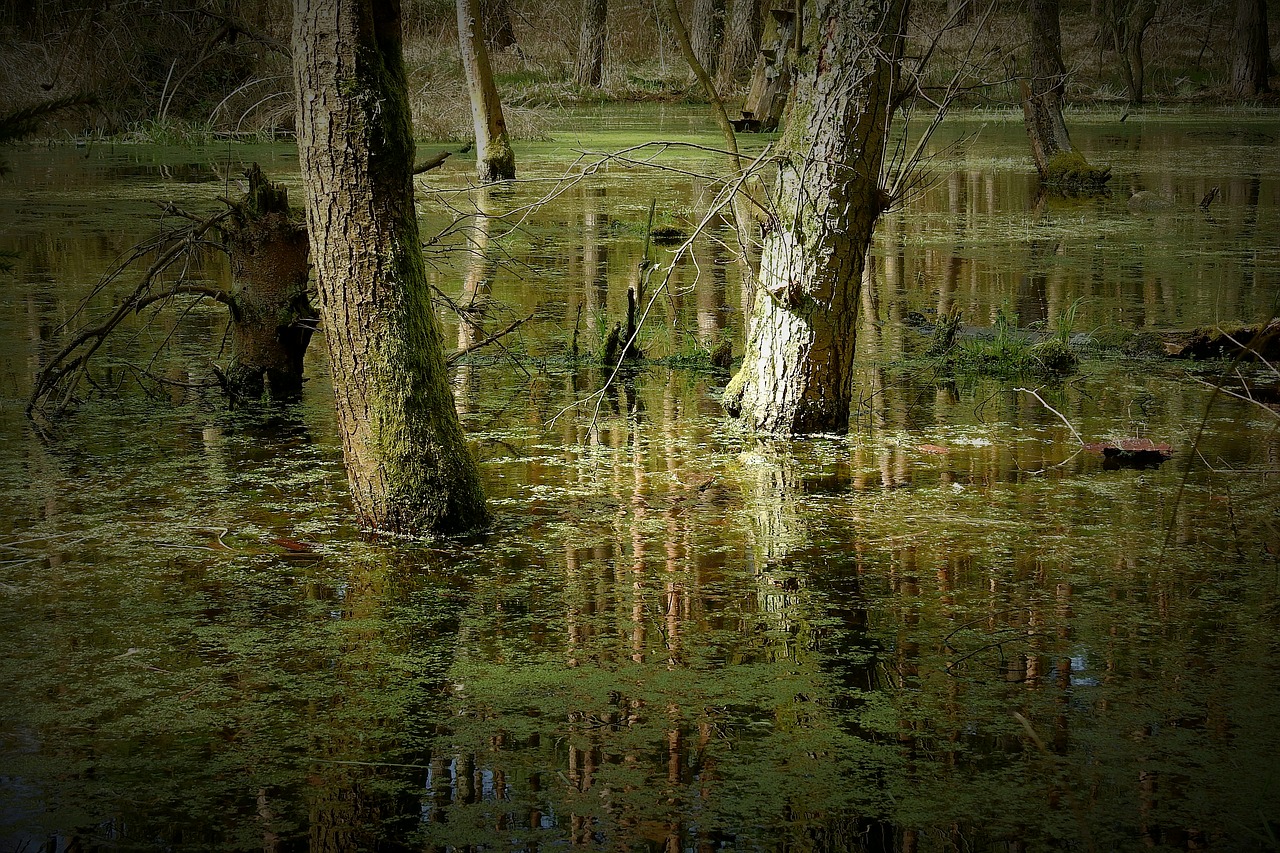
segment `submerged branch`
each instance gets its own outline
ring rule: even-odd
[[[161,250],[132,292],[116,306],[107,319],[97,325],[80,330],[37,374],[24,411],[31,418],[36,411],[59,413],[71,405],[80,380],[87,376],[88,363],[105,341],[129,316],[166,297],[186,293],[212,298],[231,306],[231,296],[217,288],[191,284],[179,284],[160,292],[151,292],[156,279],[195,247],[203,244],[205,236],[232,213],[228,210],[199,221],[190,226],[164,235],[169,245]],[[159,241],[137,247],[127,260],[106,274],[93,289],[90,296],[99,293],[135,261],[159,247]],[[88,296],[72,314],[72,320],[86,310],[89,300]]]

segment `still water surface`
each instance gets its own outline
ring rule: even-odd
[[[99,378],[120,393],[96,398],[43,439],[20,414],[49,342],[105,268],[156,227],[158,199],[209,212],[252,159],[296,187],[296,159],[289,147],[169,150],[103,145],[14,152],[0,192],[0,246],[21,251],[0,302],[0,644],[0,849],[795,850],[1275,849],[1280,833],[1280,499],[1280,420],[1270,407],[1215,394],[1204,383],[1237,368],[1097,353],[1061,384],[1006,381],[940,374],[909,320],[959,306],[968,325],[989,326],[996,311],[1049,331],[1068,321],[1078,337],[1266,318],[1275,310],[1280,274],[1280,123],[1246,114],[1076,119],[1077,142],[1116,174],[1110,198],[1038,200],[1016,116],[961,116],[939,143],[932,180],[883,221],[864,295],[856,424],[848,437],[760,442],[728,428],[716,402],[729,374],[708,368],[703,354],[723,338],[741,347],[741,276],[718,231],[699,237],[656,300],[642,343],[652,360],[593,398],[609,374],[594,355],[638,279],[650,202],[660,225],[698,219],[715,187],[690,174],[601,164],[523,217],[487,218],[539,199],[581,155],[663,138],[715,145],[694,111],[581,114],[522,150],[522,183],[503,193],[468,193],[466,161],[420,179],[424,234],[436,234],[432,283],[456,303],[484,307],[487,332],[531,316],[519,332],[457,364],[454,385],[496,518],[491,531],[459,542],[366,541],[352,528],[321,345],[312,347],[305,403],[273,412],[227,412],[215,397],[177,385],[151,400],[130,380],[138,368],[188,383],[202,381],[223,340],[223,317],[213,307],[173,308],[123,334],[101,358]],[[1175,457],[1154,470],[1106,470],[1061,420],[1089,441],[1140,436],[1172,444]],[[1173,205],[1159,214],[1130,214],[1125,201],[1137,189],[1162,193]],[[713,168],[709,156],[679,151],[659,159],[689,172]],[[442,309],[449,339],[464,347],[481,334]],[[1258,395],[1280,383],[1272,370],[1241,368]],[[212,257],[188,273],[225,282],[226,270]],[[110,305],[111,289],[86,307],[91,318]],[[1204,212],[1196,204],[1216,184],[1222,196]]]

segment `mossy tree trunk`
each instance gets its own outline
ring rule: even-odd
[[[265,395],[276,401],[295,401],[302,393],[304,360],[317,317],[308,297],[309,272],[307,228],[291,213],[286,188],[268,181],[255,163],[248,173],[249,188],[245,200],[236,206],[223,231],[223,240],[231,262],[233,282],[229,303],[231,313],[232,358],[222,378],[232,402],[261,400]]]
[[[487,50],[479,0],[456,0],[460,54],[466,77],[475,134],[477,158],[477,177],[484,183],[515,179],[515,156],[511,147],[500,100],[494,81]]]
[[[1269,91],[1269,73],[1270,63],[1267,9],[1266,0],[1236,0],[1234,27],[1234,47],[1231,73],[1233,93],[1240,97],[1252,97]]]
[[[301,170],[306,192],[308,227],[334,386],[345,461],[359,520],[371,529],[406,534],[447,533],[475,527],[485,521],[486,512],[477,469],[468,451],[448,383],[441,331],[435,319],[422,256],[412,184],[414,150],[402,52],[402,24],[397,0],[297,0],[294,17],[293,48]]]
[[[579,86],[593,88],[600,86],[602,82],[607,31],[607,22],[608,0],[582,0],[581,9],[581,20],[575,79]]]
[[[792,0],[768,0],[764,18],[764,27],[749,89],[742,108],[742,118],[738,124],[738,130],[755,131],[769,131],[778,128],[787,103],[788,94],[791,89],[793,50],[797,27],[800,23]]]
[[[1066,70],[1061,54],[1060,0],[1029,0],[1029,77],[1021,82],[1024,118],[1033,160],[1043,183],[1074,191],[1095,191],[1103,188],[1110,175],[1109,169],[1095,169],[1073,147],[1063,114]]]
[[[759,276],[749,322],[743,364],[725,392],[725,409],[750,429],[781,435],[846,431],[852,398],[853,357],[862,273],[874,226],[885,205],[880,179],[907,13],[907,0],[818,0],[805,8],[802,42],[795,69],[796,81],[779,146],[779,171],[773,195],[777,202],[776,217],[766,228]]]

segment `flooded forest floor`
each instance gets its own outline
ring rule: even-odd
[[[300,405],[232,410],[203,386],[224,355],[225,312],[187,302],[144,315],[98,356],[98,392],[46,434],[22,415],[33,377],[94,283],[162,218],[155,200],[210,212],[252,161],[297,190],[296,152],[287,146],[148,147],[104,144],[16,151],[0,188],[0,247],[17,252],[0,301],[0,643],[0,851],[85,849],[748,850],[1275,849],[1280,833],[1280,499],[1280,376],[1268,362],[1174,359],[1126,342],[1191,328],[1264,322],[1275,315],[1280,282],[1280,124],[1266,112],[1149,113],[1120,120],[1075,114],[1072,138],[1114,173],[1109,196],[1040,198],[1018,115],[975,112],[952,119],[920,191],[882,219],[863,293],[855,422],[848,436],[770,442],[730,430],[717,402],[731,372],[711,363],[717,348],[742,355],[742,276],[722,231],[701,233],[683,257],[646,240],[649,219],[686,235],[708,205],[716,162],[675,148],[658,156],[666,171],[596,158],[652,138],[715,144],[700,110],[661,106],[571,112],[560,129],[517,149],[521,181],[502,191],[474,191],[465,157],[420,178],[418,202],[447,339],[460,350],[524,317],[520,330],[453,362],[453,386],[496,520],[489,531],[460,541],[372,541],[353,529],[322,346],[312,346]],[[1080,361],[1058,378],[932,356],[925,328],[957,313],[988,342],[1013,329],[1065,341]],[[675,267],[641,334],[647,359],[613,379],[600,357],[638,279],[647,242],[652,259]],[[1130,466],[1085,446],[1141,441],[1168,446],[1169,459]],[[82,318],[99,317],[133,282],[127,275],[86,304]],[[189,280],[225,281],[225,264],[213,254],[182,272]],[[1127,200],[1143,190],[1168,201],[1156,211],[1131,211]],[[461,324],[445,298],[481,320]]]

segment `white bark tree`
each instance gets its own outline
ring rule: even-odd
[[[779,142],[780,164],[773,196],[777,206],[774,220],[767,225],[743,363],[725,393],[725,409],[751,430],[777,434],[842,432],[847,429],[851,404],[856,325],[863,268],[876,221],[887,204],[880,182],[907,13],[907,0],[817,0],[804,6],[800,49],[795,57],[793,89]]]

